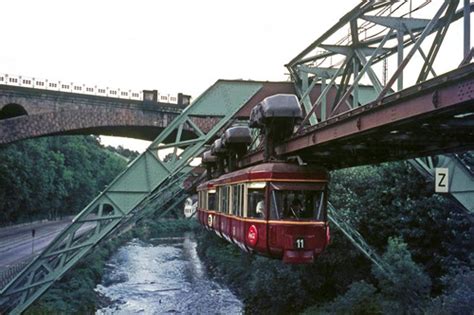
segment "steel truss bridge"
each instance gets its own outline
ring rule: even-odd
[[[139,157],[84,209],[78,214],[72,222],[47,248],[12,279],[0,292],[2,311],[20,314],[102,240],[142,217],[156,213],[164,213],[174,208],[188,196],[182,185],[193,169],[190,164],[229,125],[245,123],[250,109],[268,96],[280,93],[294,93],[298,95],[307,115],[300,127],[287,141],[275,148],[281,156],[299,156],[306,161],[323,165],[331,169],[395,160],[408,159],[429,179],[433,179],[435,168],[440,166],[449,168],[452,197],[471,214],[474,210],[474,173],[464,161],[461,152],[474,149],[474,77],[473,50],[470,43],[470,14],[474,8],[474,4],[467,0],[435,1],[402,1],[362,1],[330,29],[286,65],[293,82],[268,82],[219,80],[202,94],[175,119],[168,126]],[[457,67],[443,74],[438,74],[435,68],[438,54],[453,23],[458,20],[464,24],[464,34],[457,39],[463,42],[464,50]],[[394,276],[389,268],[365,242],[361,235],[342,219],[335,208],[329,205],[330,220],[369,258],[390,277]],[[264,158],[255,134],[254,148],[238,163],[243,166],[259,163]],[[215,117],[215,126],[205,133],[189,117]],[[175,148],[171,158],[160,159],[160,150]],[[93,226],[88,232],[79,234],[78,230],[86,224]],[[415,83],[407,87],[404,83],[408,77],[417,77]],[[427,7],[433,9],[434,15],[420,17]],[[193,137],[183,138],[184,129],[195,131]]]

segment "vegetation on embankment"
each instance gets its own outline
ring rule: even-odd
[[[52,219],[67,215],[76,214],[85,206],[114,178],[127,166],[127,159],[133,158],[138,154],[122,148],[106,148],[100,144],[98,138],[93,136],[61,136],[54,137],[31,139],[3,146],[0,151],[0,225],[5,225],[44,219]],[[126,154],[127,158],[122,157],[121,153]]]
[[[367,241],[395,271],[395,281],[390,281],[336,229],[332,227],[332,243],[313,265],[292,266],[273,260],[241,253],[239,249],[209,233],[202,236],[199,243],[198,252],[216,278],[230,285],[244,301],[247,313],[287,313],[324,314],[328,313],[355,314],[378,313],[382,314],[419,313],[469,314],[474,304],[473,236],[474,224],[448,199],[432,193],[433,189],[407,162],[385,164],[348,169],[332,172],[330,192],[330,200],[347,221],[362,234]]]
[[[38,314],[94,314],[97,307],[101,302],[101,297],[97,295],[94,289],[101,280],[105,265],[108,259],[118,248],[135,235],[135,233],[130,231],[116,238],[102,243],[91,251],[86,257],[81,260],[70,271],[66,272],[62,279],[54,284],[43,296],[27,309],[25,313],[33,315]]]

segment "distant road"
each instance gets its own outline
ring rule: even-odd
[[[37,222],[29,224],[24,224],[2,228],[0,230],[0,272],[13,266],[33,256],[33,254],[39,254],[71,221],[73,217],[69,217],[58,221],[53,221]],[[32,230],[35,229],[34,246],[33,243]]]

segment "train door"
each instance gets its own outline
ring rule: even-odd
[[[246,207],[244,208],[245,214],[245,225],[244,229],[245,233],[245,243],[248,250],[256,250],[263,253],[267,252],[267,232],[265,215],[264,211],[267,201],[265,200],[266,190],[266,182],[252,182],[247,184],[246,191]]]
[[[232,197],[231,186],[229,185],[225,185],[227,186],[223,187],[224,191],[225,199],[224,211],[221,217],[221,233],[224,238],[228,241],[231,242],[230,232],[232,220],[231,216],[232,212],[231,205],[232,207]]]
[[[238,225],[236,233],[242,248],[243,249],[245,250],[245,237],[246,233],[245,228],[245,222],[243,221],[244,215],[244,210],[246,206],[246,201],[245,184],[241,184],[239,185],[240,189],[240,199],[239,216],[240,220],[238,221]]]
[[[282,219],[281,212],[283,212],[279,208],[284,206],[280,200],[277,200],[277,196],[274,191],[276,189],[273,187],[268,190],[269,205],[267,209],[269,210],[268,215],[269,215],[268,234],[268,248],[270,252],[274,255],[278,256],[283,253],[283,248],[282,243],[284,242],[285,232],[284,225],[279,223],[277,225],[274,221]]]
[[[224,215],[227,211],[228,206],[228,202],[227,187],[225,186],[220,186],[216,189],[218,189],[218,210],[214,218],[215,218],[213,224],[215,231],[218,236],[223,237],[222,231],[223,229],[223,221]]]
[[[229,233],[233,242],[243,249],[246,249],[243,247],[244,241],[244,222],[242,221],[243,213],[243,197],[244,185],[242,184],[232,185],[232,215],[231,225]]]

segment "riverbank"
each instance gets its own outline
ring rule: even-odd
[[[86,314],[95,313],[96,309],[102,307],[111,301],[99,294],[94,290],[101,281],[103,276],[108,259],[122,246],[134,238],[145,240],[153,238],[166,236],[176,233],[182,233],[199,228],[198,224],[193,220],[180,219],[178,220],[155,221],[149,220],[145,220],[129,231],[121,235],[102,243],[94,249],[72,269],[66,273],[62,279],[54,284],[48,291],[25,312],[25,314],[67,314],[76,313]]]

